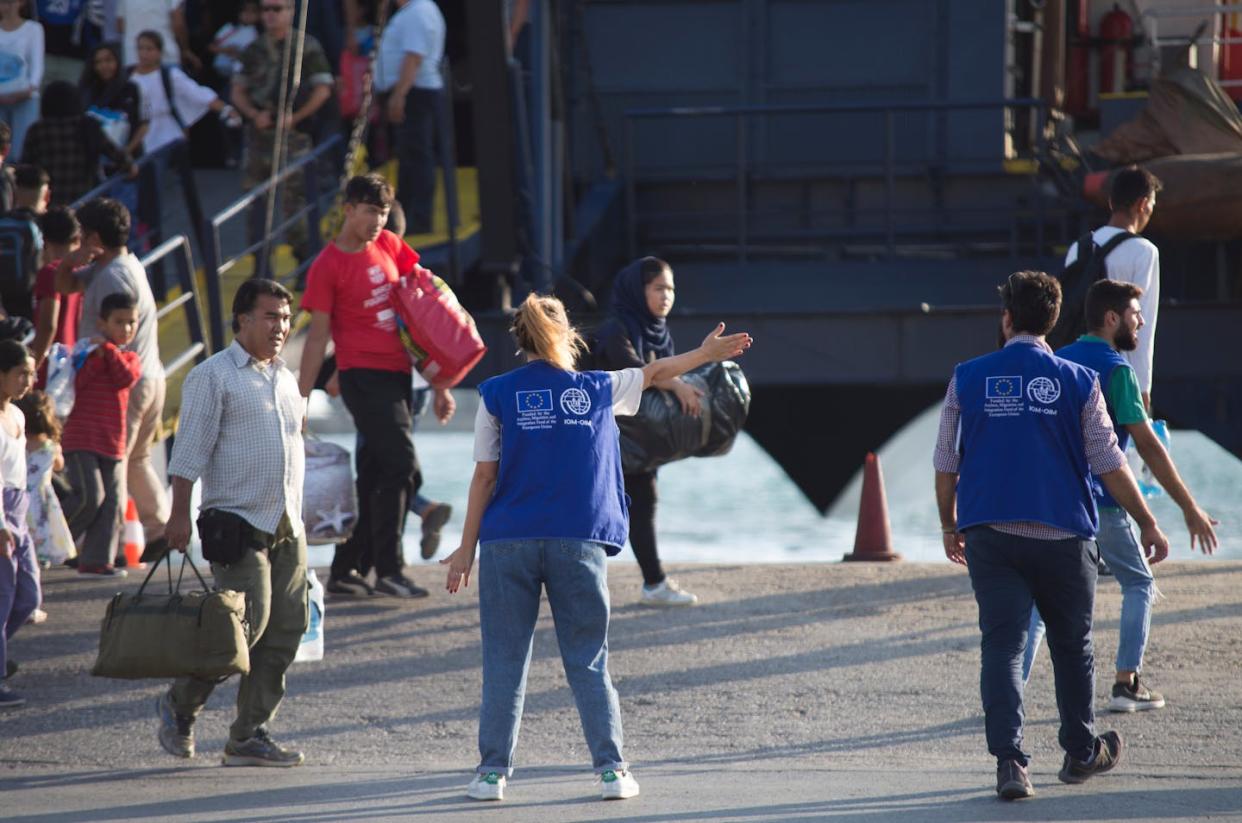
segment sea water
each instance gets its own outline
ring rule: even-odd
[[[657,529],[661,559],[670,562],[748,563],[765,562],[836,562],[853,549],[862,476],[857,476],[826,515],[822,517],[775,462],[749,437],[742,435],[728,456],[680,461],[660,469]],[[886,487],[894,550],[910,561],[945,562],[934,495],[931,459],[939,410],[936,406],[918,417],[878,450]],[[1203,435],[1187,431],[1173,431],[1172,451],[1177,467],[1201,506],[1220,521],[1218,558],[1242,559],[1242,463]],[[423,495],[453,504],[454,516],[443,532],[439,558],[448,554],[458,545],[472,467],[472,435],[465,431],[443,431],[424,423],[414,437],[424,480]],[[1166,495],[1148,501],[1171,542],[1171,559],[1202,558],[1198,551],[1191,553],[1181,512]],[[405,537],[405,557],[410,564],[420,563],[418,517],[410,516]],[[312,547],[312,565],[326,565],[331,560],[331,547]],[[330,435],[325,438],[353,451],[353,435]],[[614,562],[633,562],[627,548]]]

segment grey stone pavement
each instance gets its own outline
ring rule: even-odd
[[[636,605],[639,575],[629,562],[610,565],[614,612],[611,667],[624,713],[627,754],[643,787],[640,798],[604,804],[598,796],[546,607],[537,631],[516,774],[501,805],[470,802],[462,794],[474,762],[480,656],[475,594],[447,596],[439,566],[414,566],[411,575],[434,590],[430,599],[408,605],[385,599],[328,602],[325,660],[292,667],[287,700],[272,727],[277,740],[305,749],[307,765],[290,770],[219,767],[236,681],[221,687],[198,724],[200,754],[193,762],[170,759],[157,746],[153,708],[160,682],[103,680],[89,676],[102,613],[116,582],[84,581],[61,569],[46,574],[48,623],[24,628],[10,646],[22,669],[10,684],[30,698],[28,706],[0,713],[0,819],[8,821],[254,821],[491,820],[552,822],[581,820],[686,821],[847,820],[879,821],[1106,820],[1242,820],[1242,631],[1242,562],[1196,561],[1164,564],[1147,668],[1152,685],[1168,695],[1168,708],[1143,715],[1100,715],[1099,727],[1120,729],[1128,746],[1118,771],[1077,787],[1061,785],[1050,665],[1044,652],[1028,689],[1027,734],[1037,798],[1004,805],[993,794],[994,766],[985,750],[979,701],[976,613],[966,574],[949,565],[679,565],[673,573],[704,601],[693,609],[660,612]],[[1097,605],[1098,707],[1105,705],[1120,600],[1115,582],[1106,581]]]

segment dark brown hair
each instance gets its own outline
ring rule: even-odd
[[[1091,286],[1085,298],[1085,310],[1087,327],[1090,331],[1104,327],[1106,314],[1111,310],[1121,316],[1129,306],[1130,300],[1139,298],[1143,293],[1143,289],[1132,283],[1106,279],[1098,281]]]
[[[61,434],[61,426],[56,416],[54,404],[51,398],[46,392],[39,390],[34,390],[14,402],[25,417],[25,432],[27,436],[47,435],[53,441],[59,441]]]
[[[1040,336],[1045,335],[1054,327],[1058,318],[1061,304],[1061,287],[1058,281],[1044,272],[1030,271],[1020,271],[1012,274],[999,289],[1004,309],[1009,312],[1014,332]]]

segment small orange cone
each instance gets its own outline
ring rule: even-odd
[[[145,548],[145,538],[143,529],[137,514],[136,505],[132,499],[128,499],[124,519],[122,532],[123,550],[128,568],[139,569],[145,568],[145,564],[141,563],[141,557]]]
[[[893,552],[886,497],[880,462],[875,453],[868,453],[865,460],[863,483],[854,551],[844,556],[844,561],[900,561],[901,556]]]

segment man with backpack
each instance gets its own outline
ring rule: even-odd
[[[26,164],[17,167],[14,172],[14,194],[12,210],[0,215],[0,300],[4,314],[10,317],[33,318],[33,291],[43,248],[43,238],[37,223],[39,216],[46,212],[50,199],[50,186],[48,173],[36,166]],[[22,336],[12,329],[12,333],[0,332],[0,337]]]
[[[1142,290],[1140,305],[1145,324],[1139,332],[1137,349],[1123,353],[1137,375],[1145,408],[1150,412],[1154,339],[1157,321],[1160,281],[1158,248],[1140,235],[1151,219],[1161,182],[1151,173],[1137,166],[1119,170],[1113,177],[1109,199],[1111,215],[1108,223],[1080,239],[1069,248],[1061,281],[1066,296],[1060,322],[1048,340],[1056,348],[1069,344],[1085,333],[1084,302],[1086,293],[1093,283],[1104,278],[1133,284]],[[1086,248],[1086,237],[1090,237],[1089,254],[1080,254],[1080,248]]]

